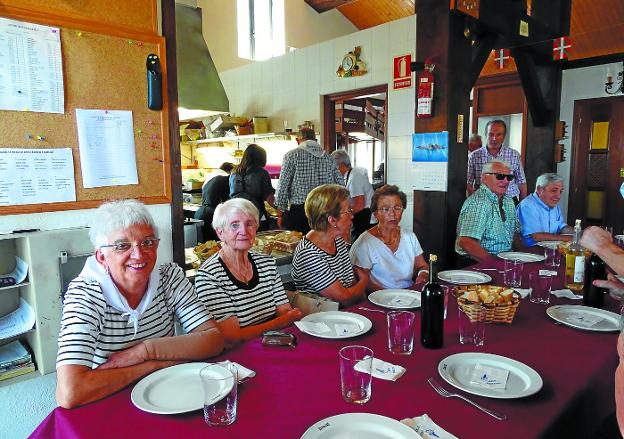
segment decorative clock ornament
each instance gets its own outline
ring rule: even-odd
[[[346,77],[359,76],[363,75],[367,73],[366,66],[365,62],[360,59],[361,50],[361,46],[356,46],[353,51],[348,52],[343,58],[341,63],[338,68],[336,72],[338,77]]]

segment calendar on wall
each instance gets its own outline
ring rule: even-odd
[[[447,191],[448,169],[448,131],[443,132],[425,133],[413,133],[412,138],[412,188],[415,190],[430,191]]]

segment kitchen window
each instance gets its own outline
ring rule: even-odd
[[[238,57],[258,61],[282,55],[285,51],[285,35],[284,0],[237,0]]]

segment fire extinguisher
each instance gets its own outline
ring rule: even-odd
[[[433,107],[434,79],[433,71],[435,66],[430,58],[425,61],[425,67],[419,78],[418,82],[417,105],[417,117],[424,118],[432,117],[433,113],[432,109]]]

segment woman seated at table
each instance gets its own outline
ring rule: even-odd
[[[385,185],[375,191],[371,201],[371,209],[378,220],[378,224],[362,234],[354,243],[351,249],[351,258],[354,265],[366,271],[369,276],[367,288],[370,291],[392,288],[406,289],[412,287],[416,283],[422,283],[427,281],[428,275],[427,264],[423,256],[423,251],[417,238],[413,232],[401,228],[399,224],[407,202],[406,196],[396,185]]]
[[[212,224],[221,242],[221,250],[204,262],[198,271],[195,281],[198,297],[205,304],[215,317],[219,328],[229,343],[251,339],[268,330],[282,329],[302,317],[298,308],[292,308],[289,303],[276,267],[275,259],[269,256],[249,252],[254,242],[258,225],[258,210],[250,200],[235,198],[219,205],[215,211]]]
[[[365,272],[354,268],[349,258],[348,248],[343,238],[345,231],[350,231],[353,215],[349,205],[349,192],[345,187],[333,184],[326,184],[313,189],[307,196],[304,207],[311,230],[305,235],[296,248],[292,264],[292,276],[298,290],[315,293],[339,302],[343,306],[358,302],[365,296],[365,288],[368,278]]]
[[[70,408],[106,397],[156,370],[186,361],[201,360],[223,351],[224,341],[209,312],[197,298],[182,269],[172,262],[156,267],[158,243],[158,231],[150,214],[144,205],[135,200],[122,200],[102,204],[94,213],[89,236],[95,248],[95,255],[88,258],[82,271],[70,284],[64,297],[57,362],[57,400],[60,406]],[[174,320],[179,320],[187,335],[174,336]]]

